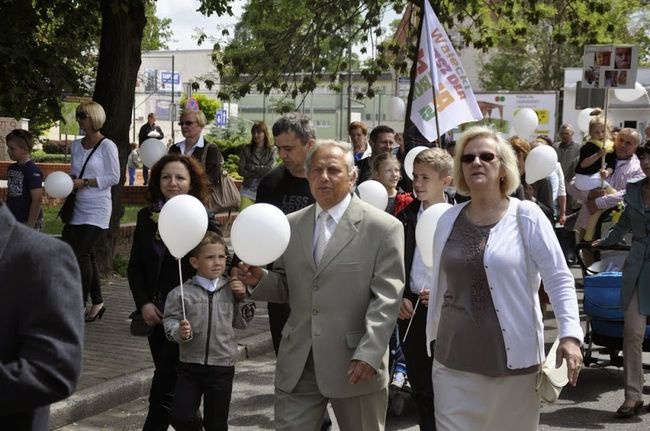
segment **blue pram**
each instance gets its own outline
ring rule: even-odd
[[[620,293],[622,281],[622,272],[607,272],[595,273],[585,266],[583,261],[579,259],[584,274],[584,311],[586,318],[585,348],[584,359],[585,364],[598,363],[602,365],[622,366],[622,358],[621,353],[623,345],[623,321],[624,313],[620,301]],[[609,354],[610,361],[604,364],[593,357],[593,345],[603,346],[604,353]],[[580,243],[579,248],[590,248],[594,251],[611,250],[620,250],[627,251],[630,247],[624,246],[602,247],[596,248]],[[650,325],[647,325],[645,334],[643,347],[643,351],[650,351]]]

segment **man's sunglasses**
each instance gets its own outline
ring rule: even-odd
[[[180,126],[184,126],[182,125],[189,126],[197,122],[195,121],[191,121],[188,120],[184,121],[179,121],[178,124]]]
[[[86,120],[84,119],[89,118],[89,115],[84,112],[77,112],[75,116],[77,120]]]
[[[490,162],[494,160],[496,156],[494,153],[486,152],[477,155],[473,154],[466,154],[462,155],[460,159],[462,163],[464,163],[468,164],[473,163],[477,156],[481,161],[486,162]]]

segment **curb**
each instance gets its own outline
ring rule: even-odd
[[[53,430],[105,411],[120,405],[148,395],[151,384],[154,368],[150,367],[139,371],[118,377],[74,393],[66,399],[51,405],[50,410],[49,429]],[[270,331],[266,331],[261,333],[238,340],[237,360],[239,361],[259,356],[273,350]]]

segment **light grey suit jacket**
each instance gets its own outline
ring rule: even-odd
[[[329,398],[345,398],[373,392],[387,387],[388,343],[396,322],[404,283],[404,245],[403,228],[398,220],[353,196],[349,206],[335,229],[319,266],[315,264],[312,253],[315,217],[315,204],[288,215],[291,228],[291,238],[287,249],[253,291],[254,299],[290,303],[291,313],[283,330],[277,361],[275,386],[282,391],[291,392],[298,382],[311,349],[319,391]],[[352,359],[364,361],[377,370],[377,375],[368,381],[353,385],[348,382],[347,370]]]

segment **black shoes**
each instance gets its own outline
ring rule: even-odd
[[[92,316],[88,313],[85,317],[85,322],[93,322],[96,320],[101,319],[103,315],[106,310],[106,308],[103,304],[100,309]]]
[[[643,406],[643,401],[637,401],[633,406],[627,407],[623,405],[616,411],[616,417],[620,419],[625,419],[629,418],[638,414]]]

